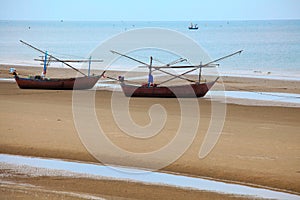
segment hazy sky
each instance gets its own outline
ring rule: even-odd
[[[200,20],[250,20],[273,19],[300,19],[300,0],[172,0],[83,0],[51,0],[47,1],[43,0],[0,0],[0,20],[90,20],[132,20],[155,21]]]

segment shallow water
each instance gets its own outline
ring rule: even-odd
[[[15,79],[13,78],[0,78],[0,81],[3,82],[15,82]]]
[[[209,91],[204,98],[214,100],[215,98],[218,100],[226,100],[227,102],[246,105],[252,105],[253,102],[249,102],[251,101],[255,101],[255,105],[259,105],[266,106],[270,105],[275,106],[283,106],[296,107],[300,107],[300,94],[289,93],[269,92],[261,92],[239,91],[226,91],[222,92],[216,91]],[[103,90],[122,91],[120,85],[112,83],[106,82],[98,82],[95,87],[100,90],[102,89]],[[238,100],[247,100],[249,101],[241,102],[235,101]]]
[[[205,97],[205,98],[209,98],[214,99],[213,96],[218,97],[222,95],[225,95],[226,99],[226,101],[232,103],[236,103],[246,105],[253,105],[251,104],[266,106],[264,105],[281,106],[285,106],[300,107],[300,94],[289,93],[267,92],[261,92],[239,91],[227,91],[223,92],[213,91],[209,91]],[[235,100],[248,100],[244,102],[238,101],[240,102],[235,102]]]
[[[170,174],[159,172],[154,172],[138,169],[119,167],[104,166],[96,164],[73,162],[55,159],[48,159],[32,157],[10,155],[4,154],[0,154],[0,168],[15,167],[18,171],[23,170],[24,173],[34,176],[56,175],[63,176],[85,176],[89,178],[105,179],[109,178],[110,179],[124,180],[159,185],[163,185],[174,186],[189,189],[193,189],[228,194],[243,195],[261,198],[284,199],[300,199],[300,196],[292,194],[270,190],[257,188],[235,184],[227,183],[199,178],[174,174]]]
[[[259,74],[247,74],[239,73],[241,74],[229,73],[222,73],[221,76],[224,77],[234,77],[255,78],[262,79],[277,80],[294,81],[300,81],[300,78],[298,74],[289,74],[289,76],[286,76],[278,74],[273,75]]]

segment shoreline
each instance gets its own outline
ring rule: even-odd
[[[274,188],[263,187],[254,184],[250,186],[245,183],[235,183],[228,181],[205,178],[194,176],[186,176],[180,173],[168,172],[153,172],[142,169],[128,168],[121,166],[107,166],[95,163],[90,163],[75,161],[69,161],[57,159],[48,159],[35,157],[17,156],[5,154],[1,154],[0,157],[4,159],[4,162],[0,163],[0,168],[8,169],[12,172],[4,175],[5,177],[10,176],[16,176],[16,174],[25,174],[31,177],[48,177],[77,178],[103,181],[110,180],[118,182],[126,182],[126,181],[137,184],[143,184],[171,188],[189,191],[201,191],[207,193],[248,198],[258,197],[256,198],[293,199],[297,197],[293,195],[300,195],[300,193],[296,193],[291,191],[281,190]],[[19,168],[20,164],[24,167]],[[79,166],[84,164],[84,167]]]
[[[298,194],[300,190],[299,177],[299,156],[300,150],[299,145],[300,137],[298,133],[299,128],[300,108],[261,106],[247,106],[231,104],[226,104],[227,112],[223,130],[217,144],[211,153],[205,159],[199,159],[198,153],[210,120],[211,114],[210,107],[211,102],[207,99],[198,99],[201,110],[201,126],[195,139],[186,152],[174,163],[162,169],[164,171],[203,177],[211,177],[217,180],[226,180],[239,183],[240,182],[291,191]],[[75,160],[87,162],[98,162],[88,152],[80,140],[74,124],[72,112],[72,91],[22,90],[17,87],[16,83],[8,82],[0,82],[0,134],[1,138],[0,153]],[[172,125],[180,123],[176,116],[179,116],[178,103],[172,99],[131,99],[131,113],[134,120],[141,125],[149,123],[147,112],[150,106],[154,104],[161,104],[170,114],[165,128],[162,133],[163,138],[159,135],[148,141],[131,140],[123,134],[114,122],[111,113],[111,91],[98,90],[96,94],[96,112],[101,125],[111,139],[119,146],[129,151],[138,152],[152,151],[162,146],[172,137],[177,128]],[[262,80],[258,82],[254,82],[248,79],[239,79],[234,78],[224,80],[226,90],[237,86],[253,90],[279,92],[286,91],[299,94],[300,89],[297,82],[287,81]],[[124,158],[108,155],[112,164],[122,162]],[[115,183],[105,188],[113,187]],[[0,75],[5,75],[3,70]],[[93,183],[95,187],[98,183]]]
[[[213,101],[217,101],[228,104],[232,104],[250,106],[268,106],[289,107],[300,107],[300,94],[290,93],[270,92],[242,91],[244,90],[236,91],[226,91],[222,92],[211,90],[213,91],[209,91],[203,99],[210,99]],[[100,82],[95,84],[95,90],[101,90],[115,92],[122,92],[121,87],[117,84],[109,84]],[[0,78],[0,82],[10,82],[15,83],[15,80],[12,78]]]
[[[281,77],[282,79],[279,77],[255,76],[250,75],[248,76],[232,74],[230,75],[226,74],[222,75],[221,73],[220,77],[220,81],[224,84],[226,90],[256,91],[263,92],[282,92],[300,94],[300,87],[298,86],[300,82],[300,77],[289,77],[288,76],[286,80],[285,77]],[[0,64],[0,78],[14,78],[9,72],[9,68],[16,68],[16,69],[20,76],[24,76],[40,74],[42,71],[42,67],[35,67],[23,65],[6,65]],[[47,72],[48,77],[53,77],[57,78],[64,77],[74,77],[79,76],[77,72],[69,68],[54,67],[50,67]],[[114,70],[108,69],[106,73],[110,73],[111,76],[116,77],[119,75],[126,73],[126,78],[131,78],[135,77],[136,81],[140,79],[135,76],[145,76],[148,74],[144,72],[133,72],[127,73],[126,71]],[[214,80],[216,76],[208,75],[203,75],[203,79]],[[104,71],[102,70],[95,70],[91,69],[91,73],[100,74]],[[187,75],[191,78],[198,78],[194,75]],[[157,79],[158,81],[162,78],[159,75]],[[82,69],[82,71],[87,71],[87,69]],[[107,82],[108,80],[103,79]]]
[[[300,82],[300,78],[299,76],[295,76],[295,74],[289,76],[285,75],[286,76],[281,76],[278,74],[268,74],[259,73],[255,71],[251,72],[253,73],[245,73],[241,72],[240,74],[232,73],[220,73],[219,76],[223,79],[225,80],[235,78],[243,78],[253,80],[260,80],[260,79],[264,80],[285,81],[293,81]],[[0,72],[0,78],[7,78],[9,77],[4,75],[6,70],[8,72],[9,68],[18,68],[22,70],[27,69],[26,71],[30,74],[30,70],[38,74],[41,73],[42,69],[41,65],[18,64],[10,64],[0,63],[0,68],[2,72],[2,76]],[[73,72],[70,68],[65,66],[61,67],[55,66],[51,66],[49,69],[52,75],[51,70],[52,70],[56,71],[55,75],[58,75],[60,71],[61,72],[66,71],[71,74],[76,75],[76,72]],[[107,71],[114,72],[126,72],[126,70],[122,71],[120,67],[115,69],[110,69]],[[104,69],[101,70],[97,69],[91,69],[92,72],[96,72],[100,75]],[[209,76],[215,77],[209,73],[203,76],[206,77],[211,77]],[[83,71],[87,71],[87,69],[82,69]],[[78,69],[80,69],[80,66],[78,66]],[[190,75],[192,77],[196,75]]]
[[[300,87],[298,87],[300,80],[280,80],[271,78],[269,79],[265,79],[261,77],[255,77],[221,76],[220,79],[210,92],[204,98],[212,98],[224,103],[254,106],[269,106],[292,107],[300,107],[300,99],[298,102],[300,91]],[[41,69],[36,67],[22,66],[17,66],[13,65],[4,67],[0,63],[1,68],[0,69],[0,78],[6,81],[13,80],[12,75],[8,73],[10,67],[16,68],[18,73],[22,76],[35,74],[39,74]],[[119,85],[116,81],[112,81],[108,79],[101,78],[96,84],[94,88],[97,90],[122,91]],[[48,77],[74,77],[78,76],[77,72],[69,68],[52,68],[48,72]],[[136,72],[132,72],[125,75],[128,79],[141,82],[141,83],[147,79],[146,73]],[[118,75],[126,73],[125,71],[112,70],[107,70],[106,74],[113,77],[118,77]],[[204,76],[205,79],[214,80],[215,76]],[[93,70],[90,72],[97,74],[101,74],[103,71]],[[190,79],[197,79],[196,75],[190,75]],[[164,79],[164,77],[157,76],[156,80]],[[179,82],[173,82],[173,84],[186,84],[188,83],[183,83]],[[225,92],[218,93],[218,90],[223,91],[225,88]]]

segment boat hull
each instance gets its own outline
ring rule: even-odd
[[[130,97],[145,97],[166,98],[189,98],[202,97],[206,95],[210,88],[214,85],[217,80],[214,81],[205,83],[198,84],[200,83],[186,85],[178,86],[171,86],[167,87],[163,86],[153,87],[141,86],[129,85],[124,83],[120,83],[125,96]]]
[[[41,79],[27,78],[23,78],[16,76],[15,75],[15,79],[20,89],[39,89],[60,90],[70,90],[77,89],[75,90],[85,89],[89,89],[93,87],[96,83],[99,80],[100,76],[96,76],[72,78],[65,78],[59,79],[61,78],[49,79]]]

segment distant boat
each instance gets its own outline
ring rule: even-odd
[[[42,75],[30,76],[28,78],[20,77],[14,70],[13,74],[16,81],[20,89],[40,89],[63,90],[70,90],[77,89],[75,90],[89,89],[93,87],[101,77],[104,74],[93,76],[87,75],[75,68],[66,62],[87,62],[91,63],[92,61],[91,59],[87,60],[61,60],[31,45],[21,40],[19,41],[24,44],[36,50],[45,54],[44,59],[37,59],[44,62],[44,69]],[[75,70],[84,75],[83,77],[65,78],[51,78],[45,77],[47,69],[47,65],[49,64],[51,58],[58,62],[61,62]],[[90,71],[90,64],[89,66],[89,73]],[[97,62],[102,61],[101,59]]]
[[[205,96],[208,91],[212,88],[219,78],[218,76],[214,81],[202,83],[200,83],[201,80],[202,68],[210,67],[214,67],[218,66],[217,62],[237,54],[239,54],[243,51],[241,50],[226,56],[217,59],[212,61],[205,64],[195,65],[191,65],[185,66],[181,65],[173,66],[175,64],[183,62],[188,60],[181,58],[162,66],[153,66],[152,63],[153,59],[151,55],[150,60],[150,65],[142,61],[121,53],[114,51],[110,51],[113,53],[127,58],[137,62],[144,65],[139,67],[144,68],[148,68],[149,71],[148,76],[148,82],[144,84],[140,85],[132,84],[127,84],[128,81],[123,78],[125,77],[120,75],[118,79],[106,76],[108,78],[117,81],[119,81],[124,94],[127,97],[143,97],[166,98],[196,98]],[[172,77],[159,83],[154,83],[154,79],[152,73],[154,71],[159,71]],[[164,84],[175,79],[182,79],[193,83],[190,84],[179,85],[171,86],[164,86]],[[198,80],[192,80],[183,76],[199,69]],[[174,74],[164,70],[169,69],[190,69],[184,73],[178,74]]]
[[[194,25],[192,22],[188,28],[191,30],[197,30],[198,28],[197,24]]]

